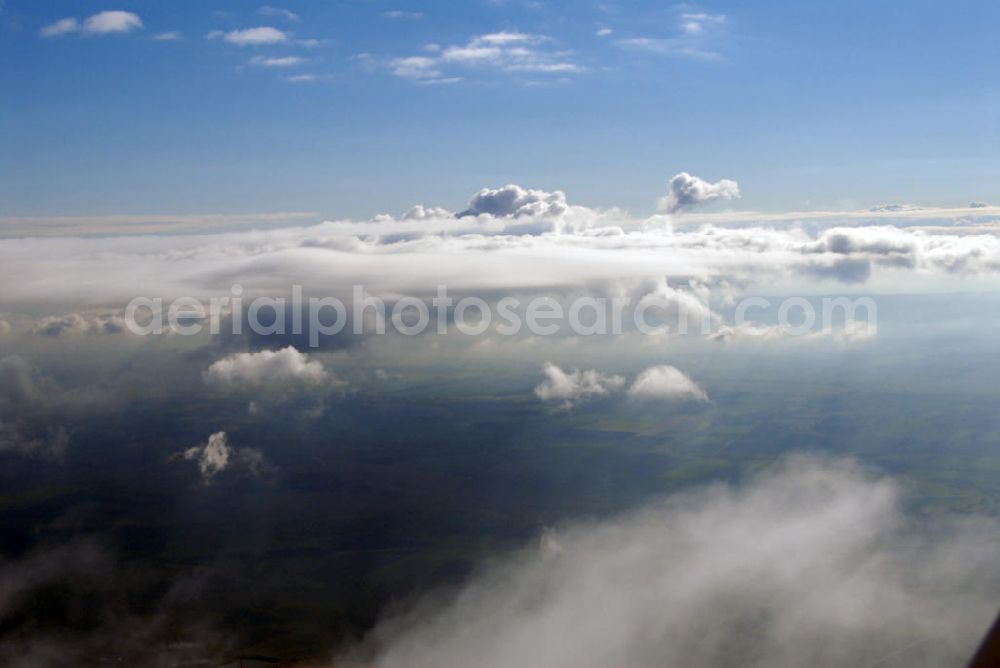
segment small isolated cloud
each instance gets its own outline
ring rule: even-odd
[[[296,22],[300,19],[299,15],[287,9],[264,5],[257,9],[256,13],[261,16],[270,17],[277,17],[292,22]]]
[[[509,184],[499,188],[484,188],[471,198],[467,209],[457,215],[460,217],[486,214],[496,217],[545,216],[558,216],[568,211],[565,193],[558,191],[549,192],[542,190],[525,189],[515,184]]]
[[[681,172],[672,177],[669,183],[669,191],[667,196],[660,201],[660,208],[669,213],[675,213],[719,200],[730,200],[740,197],[739,185],[735,181],[724,179],[714,183],[709,182],[685,172]]]
[[[559,402],[562,408],[569,409],[580,402],[592,398],[605,397],[622,390],[626,384],[623,376],[602,373],[596,370],[584,370],[574,369],[566,371],[548,361],[543,367],[544,381],[534,388],[535,395],[544,402]]]
[[[604,27],[600,27],[595,31],[595,35],[599,37],[605,37],[610,36],[613,32],[612,28]]]
[[[157,41],[174,41],[181,40],[182,36],[180,32],[174,31],[168,31],[170,32],[165,32],[154,35],[153,39]]]
[[[415,11],[391,10],[382,12],[380,15],[384,18],[399,20],[417,20],[423,18],[424,14],[421,12]]]
[[[707,401],[709,396],[695,381],[678,369],[669,365],[659,365],[647,369],[640,373],[628,391],[628,397],[635,400],[652,401],[675,401],[684,400]]]
[[[83,33],[98,35],[116,33],[127,33],[143,27],[143,23],[138,15],[131,12],[117,10],[101,11],[89,17],[83,23]]]
[[[286,80],[293,83],[300,83],[317,81],[319,78],[316,74],[298,74],[286,77]]]
[[[211,484],[216,475],[230,468],[236,468],[257,477],[262,474],[267,464],[263,455],[259,450],[250,448],[234,448],[229,445],[226,431],[212,433],[204,445],[195,446],[175,455],[174,457],[196,462],[205,485]]]
[[[290,67],[299,65],[308,61],[304,58],[296,56],[266,57],[262,56],[256,56],[250,60],[250,64],[257,66],[273,68],[274,67]]]
[[[79,29],[79,23],[76,18],[68,17],[59,20],[47,25],[40,29],[39,34],[43,37],[53,37],[70,33],[75,32]]]
[[[208,33],[207,38],[211,39],[220,38],[227,43],[242,46],[253,46],[287,42],[288,34],[276,28],[268,26],[261,26],[246,29],[224,32],[216,30]]]
[[[380,625],[372,635],[373,656],[362,664],[376,668],[426,668],[446,666],[580,668],[627,668],[737,666],[882,666],[900,668],[965,665],[995,615],[1000,569],[1000,530],[994,517],[947,517],[934,526],[908,513],[897,481],[868,474],[852,462],[796,456],[739,485],[709,487],[656,502],[623,516],[551,530],[518,554],[492,565],[453,594],[435,597]]]
[[[331,382],[339,382],[323,366],[319,361],[310,360],[308,355],[290,346],[277,351],[268,350],[252,353],[237,353],[214,362],[204,373],[204,379],[207,383],[223,388],[247,390],[258,389],[273,389],[285,387],[291,384],[315,386]]]

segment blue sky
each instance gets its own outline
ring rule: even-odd
[[[529,187],[566,190],[571,202],[650,212],[672,174],[684,170],[709,179],[736,178],[744,195],[739,208],[775,210],[862,208],[889,201],[943,206],[1000,200],[996,31],[1000,9],[992,2],[839,2],[833,3],[743,2],[679,5],[645,2],[275,2],[270,9],[244,2],[46,2],[7,0],[0,17],[0,215],[87,215],[304,211],[355,217],[401,211],[418,202],[458,210],[478,188],[513,182]],[[141,24],[119,15],[87,24],[88,18],[110,10],[131,12]],[[45,35],[45,26],[74,18],[76,29]]]

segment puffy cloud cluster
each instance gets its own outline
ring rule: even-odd
[[[584,400],[597,397],[604,397],[621,390],[625,384],[624,376],[606,374],[593,370],[583,370],[575,369],[566,371],[551,363],[546,363],[543,368],[544,379],[534,390],[535,395],[544,402],[559,402],[563,408],[568,409]]]
[[[568,209],[565,193],[561,191],[548,192],[543,190],[525,189],[513,183],[499,188],[484,188],[471,198],[467,209],[458,214],[459,217],[487,214],[496,217],[519,217],[523,216],[542,217],[558,216],[566,213]]]
[[[1000,528],[993,518],[950,519],[932,528],[904,514],[896,481],[868,475],[854,464],[797,457],[737,487],[718,486],[669,498],[626,516],[549,532],[539,550],[529,550],[484,572],[452,597],[430,599],[407,614],[385,622],[372,636],[366,664],[377,668],[449,666],[579,668],[681,666],[700,668],[753,665],[825,667],[859,665],[939,667],[964,665],[993,617],[1000,588]]]
[[[661,208],[669,213],[675,213],[718,200],[729,200],[740,197],[739,187],[736,181],[725,179],[712,183],[685,172],[681,172],[672,177],[668,185],[668,195],[661,200]]]
[[[626,380],[623,376],[603,373],[596,370],[565,370],[548,361],[543,367],[544,380],[534,389],[535,395],[544,402],[558,402],[561,408],[568,410],[584,400],[610,396],[625,391]],[[631,399],[641,401],[708,401],[708,394],[687,375],[675,367],[668,365],[657,365],[642,371],[625,393]]]
[[[119,314],[103,314],[91,316],[75,313],[71,313],[58,316],[51,316],[40,319],[32,328],[33,333],[46,336],[57,337],[65,335],[94,334],[115,334],[127,331],[124,319]]]
[[[266,464],[263,454],[259,450],[251,448],[235,448],[229,445],[226,432],[217,432],[210,435],[207,442],[202,445],[192,447],[174,456],[186,460],[196,462],[204,483],[210,485],[217,474],[234,467],[258,478],[262,473]]]

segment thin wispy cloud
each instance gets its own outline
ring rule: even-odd
[[[270,17],[277,17],[292,22],[298,22],[301,16],[287,9],[265,5],[257,9],[256,13],[261,16]]]
[[[288,33],[268,25],[251,28],[234,30],[226,32],[218,30],[211,31],[205,37],[209,39],[221,39],[225,42],[239,46],[250,46],[282,43],[288,41]]]
[[[157,41],[177,41],[182,39],[181,33],[176,31],[168,31],[170,32],[165,32],[154,35],[153,39]]]
[[[415,11],[391,10],[389,11],[385,11],[380,14],[381,17],[389,19],[402,20],[417,20],[423,18],[424,14],[421,12]]]
[[[554,50],[550,48],[554,40],[544,35],[512,31],[502,31],[475,36],[465,43],[450,45],[428,44],[423,48],[426,54],[393,59],[387,65],[394,75],[427,83],[460,80],[454,69],[468,70],[472,69],[489,70],[512,73],[571,74],[586,71],[583,66],[572,60],[573,53],[565,50]]]
[[[44,37],[53,37],[69,33],[76,32],[79,28],[79,22],[74,18],[68,17],[54,22],[43,27],[38,33]]]
[[[618,47],[629,50],[687,58],[695,60],[720,60],[722,56],[718,42],[727,23],[727,16],[722,14],[711,14],[703,12],[684,12],[679,15],[675,34],[666,36],[653,36],[645,35],[621,38],[614,42]]]
[[[256,56],[250,60],[250,64],[261,67],[291,67],[307,62],[305,58],[294,56],[270,57]]]

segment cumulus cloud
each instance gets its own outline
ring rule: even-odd
[[[131,12],[118,10],[110,10],[100,12],[89,17],[83,23],[83,32],[98,35],[116,33],[126,33],[143,27],[143,22],[137,14]]]
[[[548,361],[542,368],[545,379],[533,390],[536,396],[544,402],[558,402],[562,408],[568,409],[585,400],[600,397],[605,397],[622,389],[626,383],[623,376],[602,373],[596,370],[584,370],[574,369],[566,371]]]
[[[229,445],[228,438],[226,432],[217,432],[210,435],[207,442],[202,445],[193,447],[176,454],[175,458],[196,462],[203,481],[206,485],[211,483],[218,474],[230,468],[234,468],[259,478],[267,464],[263,455],[259,450],[251,448],[235,448]]]
[[[543,538],[543,549],[531,549],[488,569],[442,603],[440,596],[382,624],[371,636],[369,646],[356,652],[375,668],[449,666],[579,668],[678,666],[697,668],[752,665],[825,667],[859,665],[940,667],[964,665],[992,619],[1000,586],[1000,527],[993,518],[950,519],[933,526],[904,514],[899,485],[894,480],[867,474],[851,462],[795,457],[739,486],[717,486],[666,499],[626,516],[562,529]]]
[[[289,38],[286,32],[266,25],[252,28],[232,30],[227,32],[219,31],[213,31],[207,34],[208,39],[221,38],[228,43],[240,46],[253,46],[286,42]]]
[[[528,216],[539,217],[560,216],[568,211],[565,193],[558,191],[551,192],[533,189],[525,189],[513,183],[499,188],[484,188],[471,198],[467,209],[458,214],[459,217],[487,214],[496,217],[515,217]]]
[[[669,191],[666,197],[661,200],[659,207],[669,213],[675,213],[718,200],[729,200],[740,197],[739,186],[735,181],[724,179],[714,183],[709,182],[685,172],[680,172],[671,178],[668,186]]]
[[[684,373],[675,367],[668,365],[659,365],[646,369],[640,373],[628,390],[628,397],[635,400],[648,401],[674,401],[683,400],[708,401],[708,395],[697,383]]]
[[[340,382],[324,368],[321,362],[309,359],[308,355],[290,346],[280,350],[267,350],[251,353],[237,353],[214,362],[204,373],[205,382],[219,387],[246,390],[276,388],[286,387],[290,384],[313,386]]]

